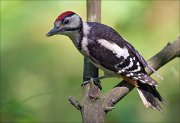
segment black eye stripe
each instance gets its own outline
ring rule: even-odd
[[[67,31],[71,31],[80,30],[81,28],[82,27],[78,27],[74,28],[66,28],[63,30]]]

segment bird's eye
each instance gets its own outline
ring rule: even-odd
[[[63,24],[68,24],[69,23],[69,19],[65,19],[63,22]]]

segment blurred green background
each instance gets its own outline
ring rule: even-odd
[[[53,27],[53,22],[58,15],[64,11],[71,10],[79,14],[86,21],[86,1],[72,1],[66,0],[62,1],[11,1],[5,0],[1,2],[1,67],[0,110],[2,123],[9,122],[13,123],[34,122],[81,122],[81,117],[80,112],[73,107],[68,101],[68,96],[75,96],[79,101],[82,97],[83,89],[79,86],[82,82],[83,62],[83,57],[77,51],[70,40],[64,36],[55,36],[48,38],[44,35]],[[164,47],[168,42],[176,39],[179,33],[179,1],[110,1],[104,0],[102,3],[102,23],[111,26],[116,30],[132,44],[135,46],[146,60],[150,58]],[[159,83],[158,89],[167,102],[168,106],[162,106],[164,110],[162,114],[155,110],[146,109],[139,97],[135,89],[119,103],[115,107],[112,112],[108,113],[106,122],[165,122],[180,122],[180,92],[179,67],[180,63],[178,57],[157,71],[165,78],[161,80],[154,75],[152,75]],[[115,78],[103,80],[102,87],[104,92],[108,91],[121,80]]]

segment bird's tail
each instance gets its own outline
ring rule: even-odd
[[[161,97],[158,91],[157,91],[155,86],[150,86],[150,85],[139,82],[138,83],[138,87],[137,89],[140,96],[145,106],[145,107],[160,110],[158,111],[162,112],[162,109],[158,102],[158,100],[164,104],[166,104],[165,100]]]

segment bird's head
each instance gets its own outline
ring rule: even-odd
[[[57,17],[54,23],[54,28],[49,32],[48,32],[46,36],[49,36],[47,37],[52,36],[58,34],[67,35],[72,33],[80,29],[82,25],[82,21],[80,17],[75,13],[71,11],[68,11],[64,12]]]

